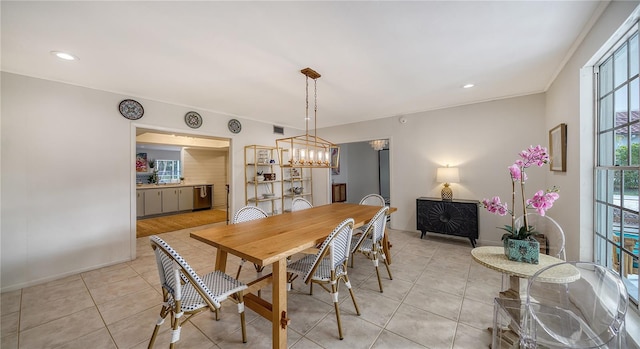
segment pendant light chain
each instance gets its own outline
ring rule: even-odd
[[[317,79],[321,77],[319,73],[310,68],[306,68],[299,71],[306,76],[305,83],[306,87],[305,96],[305,123],[306,131],[305,135],[284,138],[280,139],[276,139],[276,147],[278,151],[280,167],[323,168],[337,168],[339,163],[339,157],[340,149],[338,145],[324,139],[317,137],[318,99]],[[310,114],[309,105],[309,100],[310,94],[309,87],[309,78],[314,80],[313,102],[314,106],[313,114]],[[309,121],[313,117],[315,122],[310,126],[315,128],[312,136],[309,131]]]
[[[314,79],[314,132],[316,147],[317,145],[317,79]]]

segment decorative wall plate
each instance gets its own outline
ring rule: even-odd
[[[144,109],[142,105],[138,102],[134,100],[130,99],[126,99],[121,101],[119,105],[119,110],[121,114],[126,118],[130,120],[137,120],[142,117],[144,113]]]
[[[228,128],[231,132],[236,134],[240,133],[242,127],[240,121],[239,121],[236,119],[230,119],[228,123]]]
[[[185,123],[190,127],[196,129],[194,128],[199,128],[202,124],[202,118],[197,112],[193,111],[190,111],[185,114]]]

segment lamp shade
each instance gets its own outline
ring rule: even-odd
[[[459,169],[455,167],[440,167],[442,168],[437,168],[437,170],[436,181],[440,183],[456,183],[460,181],[459,176]]]

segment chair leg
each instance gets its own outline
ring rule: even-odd
[[[383,290],[383,286],[382,286],[380,274],[378,264],[379,264],[379,260],[377,258],[377,254],[374,250],[373,254],[373,258],[372,261],[375,268],[377,278],[379,286],[380,291],[382,294]]]
[[[180,319],[176,316],[175,312],[172,312],[171,315],[172,334],[171,336],[170,349],[174,349],[175,347],[175,343],[179,341],[180,337]]]
[[[382,247],[380,247],[380,256],[387,270],[389,277],[390,280],[393,280],[392,273],[391,273],[389,265],[389,261]]]
[[[333,298],[333,300],[337,321],[338,331],[340,340],[343,340],[343,334],[341,324],[340,313],[338,299],[339,298],[338,293],[337,282],[333,282],[331,285],[331,294]]]
[[[238,310],[240,314],[241,324],[242,339],[243,343],[247,343],[246,330],[245,312],[244,307],[243,297],[243,293],[242,291],[237,293],[238,303]]]
[[[349,291],[351,297],[354,305],[355,310],[357,315],[361,315],[360,312],[359,308],[357,304],[356,299],[349,280],[347,275],[345,273],[344,277],[344,281],[345,285]]]
[[[153,348],[154,344],[158,331],[160,327],[164,322],[166,317],[169,313],[171,309],[166,305],[167,300],[168,296],[167,297],[167,292],[164,288],[163,291],[163,296],[165,304],[165,305],[162,306],[159,317],[155,326],[150,340],[148,345],[148,349],[149,349]]]
[[[238,268],[236,276],[236,279],[239,279],[240,273],[242,269],[242,267],[245,262],[244,258],[243,260],[242,258]]]

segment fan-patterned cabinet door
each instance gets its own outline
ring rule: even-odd
[[[477,201],[469,200],[458,200],[446,201],[436,198],[427,198],[421,197],[417,199],[417,209],[416,213],[417,221],[417,230],[421,230],[421,238],[423,238],[427,232],[432,232],[469,238],[469,240],[474,248],[478,237],[478,205]]]

